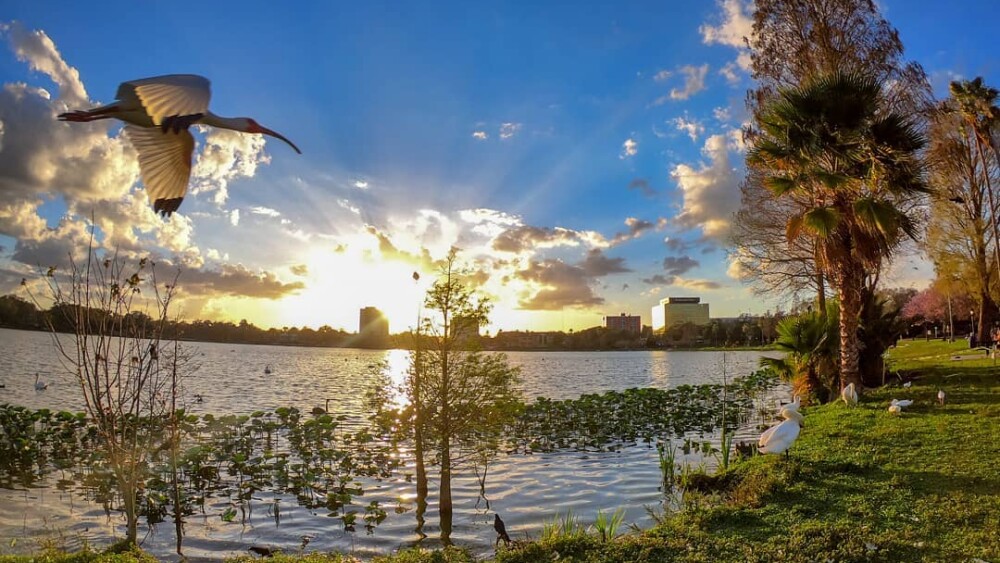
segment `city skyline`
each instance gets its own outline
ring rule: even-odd
[[[306,18],[266,3],[198,5],[206,17],[234,21],[207,34],[191,29],[181,10],[111,1],[100,16],[81,6],[13,0],[0,21],[0,77],[0,293],[9,293],[50,265],[65,267],[69,250],[85,248],[93,215],[101,248],[151,254],[164,275],[179,269],[177,312],[185,318],[249,320],[262,327],[302,326],[352,329],[360,306],[377,306],[400,330],[415,323],[439,261],[456,245],[478,289],[495,303],[488,329],[565,330],[598,326],[609,313],[644,311],[665,295],[701,295],[722,318],[790,307],[790,299],[760,298],[747,289],[726,253],[729,216],[738,204],[743,165],[744,94],[752,84],[741,38],[750,31],[749,4],[738,0],[678,4],[590,2],[585,9],[512,5],[481,7],[446,1],[430,9],[383,5],[311,6]],[[57,113],[110,101],[123,80],[180,72],[200,73],[212,79],[212,108],[227,115],[250,115],[297,141],[303,155],[247,134],[198,130],[192,181],[184,206],[169,221],[156,217],[145,198],[132,148],[109,122],[74,127],[55,121]],[[982,75],[992,84],[1000,82],[986,18],[973,16],[985,1],[959,6],[889,0],[879,4],[907,47],[906,56],[924,66],[939,97],[952,79]],[[931,278],[932,265],[918,256],[897,259],[885,282],[911,286]],[[148,20],[179,31],[146,41]],[[271,40],[258,42],[245,30],[266,30]]]

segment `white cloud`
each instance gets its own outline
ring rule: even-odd
[[[522,123],[506,122],[507,123],[502,123],[499,129],[499,135],[501,139],[508,139],[513,137],[522,127]]]
[[[349,200],[345,199],[338,199],[337,204],[342,208],[356,215],[360,215],[360,208],[351,204]]]
[[[732,152],[745,153],[748,148],[744,139],[742,128],[734,128],[736,129],[731,129],[726,133],[727,139],[727,146]],[[748,124],[744,124],[746,127]]]
[[[713,115],[716,120],[723,123],[728,122],[731,118],[731,113],[729,108],[717,107],[713,109]]]
[[[631,138],[627,138],[622,145],[622,150],[618,158],[625,159],[631,157],[637,154],[638,148],[638,142]]]
[[[662,96],[653,102],[653,105],[661,105],[669,101],[685,100],[705,89],[705,80],[709,67],[708,63],[700,66],[688,65],[683,66],[678,69],[678,73],[683,75],[684,81],[683,88],[675,88],[671,89],[668,96]]]
[[[740,83],[740,77],[737,73],[737,62],[730,61],[723,66],[719,71],[719,74],[725,78],[729,84],[734,85]]]
[[[239,177],[253,177],[259,164],[270,163],[270,157],[264,152],[265,140],[264,135],[250,135],[224,129],[211,128],[205,137],[203,149],[198,153],[192,171],[191,194],[214,193],[213,202],[220,206],[224,205],[228,198],[228,184]]]
[[[278,217],[282,214],[280,212],[274,209],[262,206],[254,206],[250,208],[250,212],[254,214],[272,217]]]
[[[229,215],[229,219],[232,226],[238,226],[240,219],[240,213],[239,209],[233,209]]]
[[[668,70],[659,70],[653,77],[654,81],[661,82],[666,80],[674,74]]]
[[[80,78],[78,70],[68,65],[64,60],[52,40],[42,30],[28,31],[19,22],[15,21],[7,24],[0,23],[0,34],[5,34],[18,60],[27,63],[32,70],[43,73],[59,86],[60,95],[59,99],[69,105],[86,104],[89,99],[85,88]]]
[[[716,26],[705,24],[699,27],[703,42],[708,45],[719,44],[732,47],[738,50],[738,55],[735,63],[737,67],[745,71],[749,70],[751,65],[751,57],[744,39],[752,37],[753,23],[751,15],[753,11],[753,3],[740,0],[719,0],[718,5],[723,12],[719,18],[721,23]],[[735,82],[730,77],[730,73],[735,77],[735,68],[728,65],[729,73],[720,71],[731,82]]]
[[[352,184],[355,188],[363,190],[367,190],[369,188],[369,184],[367,181],[361,180],[355,180]]]
[[[488,135],[486,131],[479,130],[472,132],[472,137],[478,140],[484,140],[488,139]]]
[[[696,142],[699,136],[704,133],[705,129],[703,125],[698,121],[696,119],[690,118],[685,114],[685,116],[675,118],[671,121],[677,129],[686,133],[691,139],[691,140]]]
[[[688,65],[680,68],[680,72],[684,75],[685,79],[683,89],[672,89],[670,93],[670,97],[675,100],[686,100],[691,96],[705,89],[705,78],[709,68],[709,64],[704,64],[699,67]]]
[[[740,177],[730,160],[727,148],[727,137],[723,135],[713,135],[706,140],[702,153],[709,160],[699,164],[697,168],[687,164],[680,164],[674,167],[671,174],[683,194],[682,212],[676,218],[679,224],[692,228],[700,228],[705,236],[717,240],[723,239],[728,235],[731,216],[739,208],[739,185]]]

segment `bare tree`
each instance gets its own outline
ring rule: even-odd
[[[162,424],[175,405],[177,390],[176,350],[161,349],[161,340],[168,321],[168,310],[173,297],[176,280],[162,286],[158,286],[152,262],[145,258],[133,260],[120,257],[117,253],[100,258],[91,243],[87,256],[81,265],[71,259],[69,271],[63,274],[50,267],[43,278],[53,304],[48,317],[54,343],[63,365],[79,386],[89,420],[95,427],[122,501],[127,523],[126,542],[136,545],[138,516],[137,497],[140,486],[146,475],[146,461],[153,443],[155,426]],[[60,325],[73,331],[68,339],[55,332]],[[37,303],[38,299],[28,290],[29,296]]]
[[[974,296],[979,310],[977,336],[980,342],[986,341],[996,313],[996,288],[992,282],[994,266],[1000,264],[1000,254],[996,249],[997,201],[993,189],[1000,184],[1000,165],[995,152],[988,150],[990,134],[989,115],[997,97],[994,90],[993,103],[987,98],[981,109],[976,107],[977,91],[988,92],[979,79],[978,91],[976,81],[952,83],[952,97],[937,108],[930,131],[930,148],[928,155],[932,183],[937,195],[932,204],[928,232],[928,250],[937,266],[939,276],[957,275],[963,282],[967,291]],[[989,256],[992,245],[994,257]]]

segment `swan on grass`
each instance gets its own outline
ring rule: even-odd
[[[762,433],[758,442],[758,451],[763,454],[775,454],[786,453],[799,434],[805,417],[796,410],[785,407],[781,410],[781,415],[785,420]]]
[[[911,406],[913,404],[913,400],[906,399],[902,400],[892,399],[888,408],[889,412],[893,414],[901,414],[902,410],[907,407]]]
[[[852,382],[845,386],[841,393],[841,397],[847,406],[852,407],[857,405],[858,401],[858,394],[855,387],[855,384]]]

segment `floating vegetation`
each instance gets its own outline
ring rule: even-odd
[[[304,418],[296,408],[282,408],[272,412],[256,412],[251,415],[199,416],[179,411],[172,417],[138,420],[122,426],[132,433],[140,429],[154,437],[144,468],[139,503],[140,513],[150,525],[164,521],[169,514],[191,515],[197,511],[206,512],[209,498],[227,506],[217,516],[224,522],[242,521],[249,512],[250,500],[286,495],[294,497],[301,506],[326,511],[329,516],[343,519],[346,529],[352,529],[355,516],[347,508],[364,492],[360,478],[388,478],[401,463],[394,448],[365,430],[351,431],[340,426],[345,417],[323,416]],[[14,405],[0,405],[0,487],[12,489],[41,486],[45,479],[57,472],[57,486],[63,490],[77,489],[109,510],[117,510],[113,475],[97,444],[96,427],[81,413],[35,411]],[[385,519],[385,512],[375,501],[364,508],[364,523],[369,533]],[[176,464],[171,459],[171,425],[176,424],[180,443]],[[281,518],[277,497],[267,501],[269,515],[277,521]],[[175,473],[180,507],[173,506]]]
[[[565,450],[584,451],[617,451],[622,447],[639,443],[652,448],[659,438],[665,436],[683,436],[689,433],[711,433],[723,427],[731,431],[746,423],[755,412],[762,396],[777,384],[777,377],[769,370],[760,370],[750,375],[736,379],[729,385],[685,385],[670,389],[638,388],[582,396],[577,399],[556,401],[542,398],[525,407],[517,422],[507,430],[510,452],[530,453]]]

